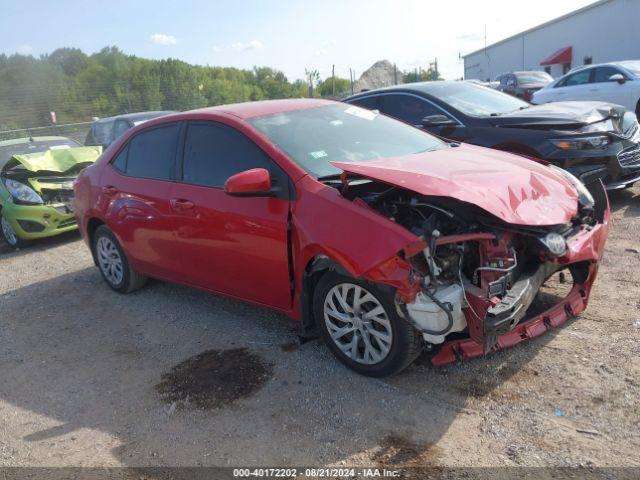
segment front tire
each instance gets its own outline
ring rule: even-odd
[[[319,281],[314,293],[313,303],[315,320],[321,331],[324,341],[335,356],[348,367],[363,375],[374,377],[385,377],[399,372],[411,364],[421,353],[423,342],[421,334],[397,314],[393,293],[368,282],[343,276],[333,272],[326,272]]]
[[[130,293],[143,287],[147,281],[147,277],[139,274],[133,270],[122,248],[114,234],[104,224],[97,228],[93,237],[93,250],[98,267],[104,280],[110,288],[120,293]]]
[[[6,218],[0,214],[0,228],[3,237],[6,243],[12,248],[17,249],[24,247],[27,243],[26,241],[20,238]]]

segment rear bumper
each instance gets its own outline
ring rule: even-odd
[[[16,233],[21,239],[28,240],[32,240],[54,236],[77,229],[77,225],[74,215],[63,204],[57,205],[17,205],[11,202],[7,202],[3,205],[2,212],[3,217],[9,222]]]

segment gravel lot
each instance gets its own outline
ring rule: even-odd
[[[295,323],[272,312],[167,283],[151,282],[145,289],[125,297],[112,292],[104,284],[77,234],[53,239],[14,253],[0,246],[0,466],[331,465],[515,466],[640,466],[640,275],[640,187],[613,196],[614,224],[590,306],[581,317],[529,343],[482,359],[436,368],[424,357],[402,374],[382,381],[361,377],[343,368],[317,340],[298,346]],[[260,375],[267,381],[245,390],[238,400],[202,410],[187,398],[174,403],[162,396],[157,386],[175,366],[205,351],[246,347],[233,355],[259,358],[264,365]]]

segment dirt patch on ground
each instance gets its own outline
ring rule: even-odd
[[[272,365],[264,362],[256,355],[250,352],[245,347],[226,350],[209,350],[188,359],[172,368],[170,372],[163,374],[160,382],[156,387],[164,401],[171,404],[180,403],[184,406],[191,405],[201,409],[212,409],[227,405],[239,399],[249,397],[261,388],[272,375]]]
[[[442,454],[442,450],[438,447],[431,444],[421,444],[415,443],[401,435],[396,434],[392,434],[385,437],[380,443],[380,448],[377,452],[373,454],[372,459],[377,463],[379,468],[393,468],[402,467],[412,469],[413,474],[420,475],[420,471],[413,471],[417,466],[420,469],[431,470],[439,466],[439,458]]]

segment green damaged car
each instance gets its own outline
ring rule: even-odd
[[[63,137],[33,137],[0,142],[0,224],[3,237],[10,246],[17,248],[32,240],[57,235],[77,228],[72,205],[73,193],[73,181],[82,169],[95,162],[102,152],[102,147],[84,147],[73,140]]]

